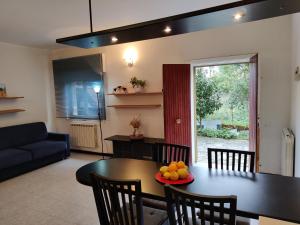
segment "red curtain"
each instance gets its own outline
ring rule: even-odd
[[[183,145],[191,146],[191,102],[190,69],[190,64],[163,64],[163,83],[164,105],[164,125],[165,139],[167,143]]]

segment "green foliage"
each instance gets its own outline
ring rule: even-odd
[[[238,137],[236,137],[240,140],[249,140],[249,131],[244,130],[246,131],[241,131],[238,133]]]
[[[146,84],[146,81],[145,80],[141,80],[137,79],[135,76],[131,78],[130,83],[134,89],[134,87],[140,87],[144,88]]]
[[[233,121],[233,122],[230,120],[223,120],[222,123],[222,125],[234,126],[235,127],[241,126],[242,127],[249,128],[249,124],[248,120],[240,121]]]
[[[214,81],[209,79],[206,79],[204,74],[202,70],[200,69],[196,69],[195,79],[196,83],[196,108],[197,120],[200,121],[208,115],[212,114],[222,106],[222,104],[220,100],[220,93]]]
[[[229,124],[243,126],[248,126],[249,122],[249,105],[248,101],[249,89],[249,64],[229,64],[231,65],[226,65],[203,67],[196,68],[196,94],[197,98],[196,105],[196,110],[198,122],[202,119],[217,120],[221,120],[225,124]],[[214,86],[210,92],[206,90],[206,82]],[[214,104],[207,104],[207,98],[212,99]],[[209,107],[211,106],[217,106],[215,107]]]
[[[237,137],[237,135],[229,130],[227,129],[221,129],[219,130],[215,129],[211,129],[205,128],[207,129],[202,129],[198,130],[198,135],[205,137],[221,138],[226,139],[236,139]]]
[[[222,129],[216,130],[218,129],[211,129],[207,128],[205,129],[199,129],[198,131],[198,135],[204,137],[216,138],[229,139],[250,140],[249,139],[249,131],[245,130],[246,131],[241,131],[237,133],[230,131],[232,130],[226,129]]]
[[[248,106],[249,84],[249,64],[231,64],[229,65],[218,66],[218,71],[213,78],[217,86],[223,97],[222,102],[225,102],[224,106],[230,111],[230,117],[232,124],[236,120],[235,116],[238,116],[235,114],[240,114],[245,118],[241,120],[248,120]],[[240,120],[242,118],[237,118]]]

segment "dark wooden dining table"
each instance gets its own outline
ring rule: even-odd
[[[294,178],[277,175],[243,172],[209,169],[205,167],[191,166],[190,171],[195,176],[195,180],[191,183],[187,185],[177,186],[182,189],[194,193],[204,195],[222,196],[227,195],[237,195],[237,215],[250,218],[256,218],[263,216],[296,223],[300,223],[300,178]],[[140,179],[142,184],[142,191],[143,197],[159,200],[165,200],[163,184],[159,183],[155,180],[154,176],[162,164],[151,161],[120,158],[114,158],[112,159],[97,161],[86,165],[80,168],[76,173],[76,177],[78,182],[85,185],[91,186],[90,173],[94,172],[102,176],[115,179]]]

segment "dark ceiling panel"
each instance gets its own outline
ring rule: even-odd
[[[214,28],[228,26],[238,23],[242,23],[260,20],[295,13],[300,12],[300,0],[245,0],[219,6],[192,12],[165,18],[117,28],[90,33],[69,37],[58,39],[56,41],[57,43],[84,48],[92,48],[104,46],[131,42],[151,39],[193,32]],[[234,15],[238,13],[243,14],[242,18],[238,21],[234,20]],[[172,29],[170,33],[165,33],[164,29],[168,26]],[[112,37],[116,37],[119,41],[113,43],[111,39]]]

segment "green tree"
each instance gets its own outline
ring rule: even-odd
[[[196,68],[195,78],[196,84],[196,109],[197,119],[200,123],[200,128],[202,124],[202,119],[204,119],[207,115],[211,115],[212,114],[222,106],[222,104],[220,98],[220,92],[219,92],[215,82],[213,79],[206,78],[207,74],[206,73],[211,71],[205,71],[203,68],[199,67],[201,68]]]
[[[215,82],[218,89],[223,97],[222,101],[230,110],[232,124],[234,121],[234,111],[243,112],[248,112],[249,76],[249,64],[232,64],[228,65],[218,66],[218,71],[213,78]],[[248,114],[243,117],[248,118]]]

